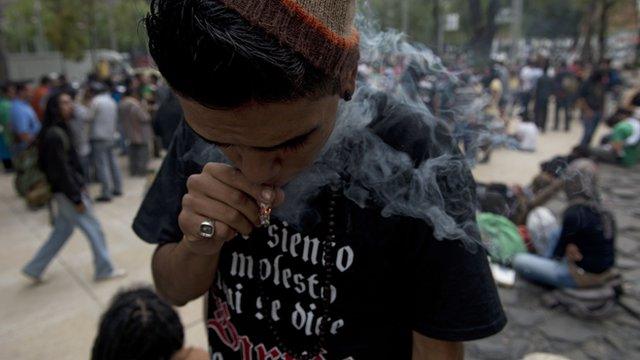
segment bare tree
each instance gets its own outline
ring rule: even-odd
[[[498,13],[500,4],[500,0],[489,0],[486,10],[486,14],[483,15],[481,0],[469,0],[468,4],[472,22],[472,34],[470,44],[475,56],[476,63],[480,65],[488,61],[490,56],[492,44],[497,30],[495,19]]]
[[[598,39],[599,45],[599,57],[600,61],[606,58],[607,50],[607,38],[606,38],[608,30],[608,19],[609,13],[614,4],[615,4],[616,0],[601,0],[600,7],[600,19]]]

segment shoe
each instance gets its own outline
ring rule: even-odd
[[[115,197],[121,197],[123,194],[123,192],[119,191],[114,191],[113,194]]]
[[[40,276],[35,276],[28,273],[24,270],[22,270],[22,274],[30,280],[36,285],[41,284],[44,282],[43,278]]]
[[[111,202],[112,200],[112,198],[104,196],[99,196],[101,197],[96,198],[96,202],[102,202],[100,203]]]
[[[114,269],[110,274],[102,276],[96,276],[94,280],[97,282],[99,282],[116,279],[125,277],[128,273],[123,269]]]

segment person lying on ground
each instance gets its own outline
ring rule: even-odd
[[[607,121],[607,125],[612,129],[611,133],[605,136],[603,143],[598,147],[590,149],[590,154],[593,159],[599,162],[609,163],[626,167],[631,167],[638,163],[640,159],[640,111],[633,112],[625,109],[618,109]],[[634,102],[640,106],[640,93],[634,97]]]
[[[551,241],[549,247],[543,255],[519,254],[514,258],[513,266],[517,273],[524,278],[542,284],[559,288],[575,288],[602,285],[611,277],[615,259],[614,243],[616,233],[614,216],[601,204],[597,182],[597,172],[595,163],[587,159],[580,159],[573,162],[564,174],[564,190],[569,203],[563,215],[562,228],[556,239]]]

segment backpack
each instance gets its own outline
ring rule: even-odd
[[[14,165],[16,173],[14,184],[16,190],[19,196],[25,199],[28,208],[35,210],[39,209],[47,205],[51,200],[53,195],[45,174],[41,169],[39,163],[39,153],[37,145],[33,143],[25,150],[16,156]],[[70,141],[68,136],[62,128],[54,126],[49,129],[59,135],[62,139],[65,152],[69,150],[70,146]]]

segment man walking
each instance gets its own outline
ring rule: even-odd
[[[90,90],[95,96],[91,101],[89,110],[90,132],[90,141],[92,149],[92,155],[97,177],[102,186],[102,191],[101,196],[96,199],[99,202],[107,202],[111,201],[113,196],[118,196],[122,195],[122,186],[121,175],[113,149],[117,130],[118,108],[116,103],[109,94],[107,87],[99,83],[93,83]]]
[[[579,94],[579,103],[584,131],[580,145],[585,148],[589,146],[600,122],[603,116],[605,88],[603,82],[603,72],[597,69],[582,85]]]

